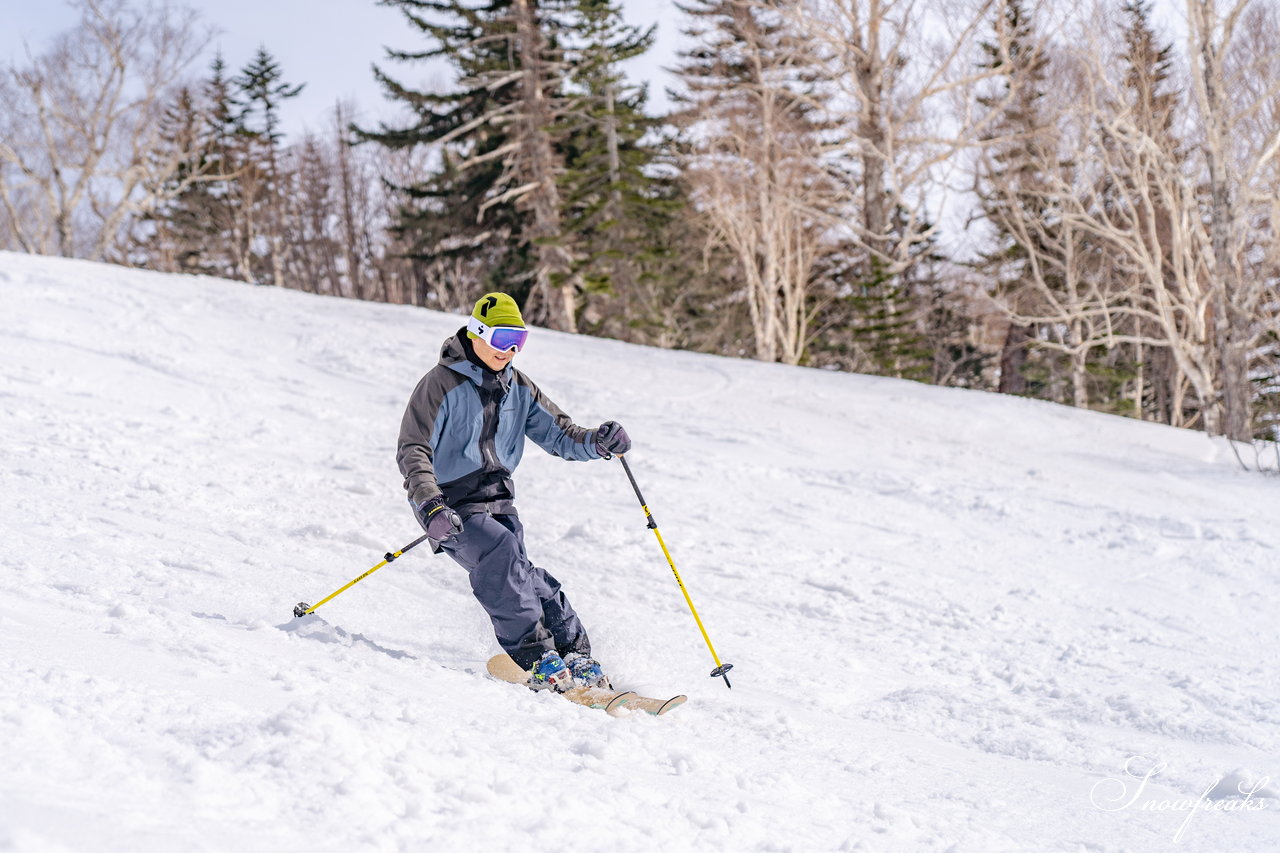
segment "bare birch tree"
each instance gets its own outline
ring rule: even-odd
[[[178,170],[185,157],[178,151],[159,159],[161,118],[175,86],[207,41],[193,12],[169,3],[137,11],[124,0],[71,0],[81,17],[76,27],[57,37],[47,52],[29,59],[26,67],[7,66],[0,77],[0,194],[10,241],[24,251],[104,260],[120,238],[129,218],[153,209],[158,199],[148,190],[173,185],[164,179]]]
[[[1109,13],[1104,7],[1091,8],[1072,39],[1085,81],[1073,90],[1064,114],[1075,131],[1073,169],[1045,169],[1040,209],[1052,211],[1064,234],[1076,235],[1060,252],[1076,252],[1090,244],[1101,259],[1084,280],[1066,270],[1067,279],[1084,283],[1067,302],[1045,291],[1035,311],[1014,311],[1017,320],[1092,331],[1074,341],[1077,347],[1123,344],[1167,350],[1178,373],[1172,380],[1170,416],[1174,425],[1192,426],[1182,388],[1188,388],[1197,404],[1189,409],[1208,432],[1245,440],[1251,435],[1249,360],[1268,332],[1274,332],[1275,274],[1266,267],[1267,248],[1275,239],[1268,226],[1274,202],[1265,190],[1274,179],[1280,127],[1256,120],[1260,111],[1274,109],[1280,80],[1259,73],[1259,62],[1274,62],[1273,55],[1239,50],[1240,27],[1250,0],[1240,0],[1220,15],[1208,0],[1189,0],[1186,63],[1191,103],[1181,116],[1185,145],[1163,130],[1168,121],[1152,98],[1143,96],[1115,62],[1116,46],[1106,35],[1116,28],[1096,27]],[[1044,234],[1045,220],[1014,223],[1025,235]],[[1254,38],[1268,29],[1265,15],[1252,17]],[[1056,255],[1041,253],[1041,262]]]
[[[792,12],[803,33],[829,60],[840,97],[838,105],[852,120],[847,152],[860,168],[848,172],[843,192],[859,214],[851,223],[858,243],[887,275],[897,275],[916,261],[919,247],[935,237],[939,227],[938,209],[946,200],[949,175],[961,166],[958,155],[978,144],[993,122],[993,115],[974,109],[975,88],[998,73],[991,67],[981,67],[975,55],[980,33],[997,5],[996,0],[951,0],[944,4],[920,4],[912,0],[808,0]],[[997,50],[1008,50],[1007,41],[1000,41]]]
[[[686,8],[704,23],[690,32],[704,41],[679,71],[684,84],[682,121],[689,147],[684,166],[693,206],[703,217],[709,235],[728,249],[741,282],[754,338],[755,358],[799,364],[811,337],[811,284],[839,203],[832,174],[830,127],[821,111],[822,96],[813,78],[819,67],[805,40],[796,36],[784,11],[793,4],[723,0]]]
[[[1244,441],[1252,437],[1249,356],[1266,327],[1262,312],[1276,299],[1275,281],[1257,262],[1259,243],[1255,225],[1267,212],[1267,199],[1260,194],[1274,174],[1280,151],[1280,124],[1261,125],[1255,118],[1260,111],[1273,110],[1280,93],[1280,79],[1275,78],[1275,50],[1280,38],[1275,5],[1264,0],[1187,0],[1191,90],[1204,136],[1199,147],[1207,180],[1208,203],[1205,209],[1209,253],[1206,258],[1212,316],[1212,358],[1218,374],[1205,418],[1208,431]],[[1260,55],[1252,49],[1260,42],[1270,48]]]

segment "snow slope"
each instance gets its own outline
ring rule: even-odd
[[[488,679],[483,663],[497,648],[460,568],[418,549],[299,621],[290,617],[295,601],[320,599],[418,536],[393,462],[404,401],[460,318],[428,311],[0,252],[0,851],[371,851],[576,849],[597,835],[613,850],[1119,851],[1280,849],[1280,679],[1276,669],[1280,480],[1239,471],[1226,446],[1197,434],[1020,399],[662,350],[538,331],[518,362],[581,424],[620,419],[636,441],[630,462],[721,658],[735,664],[732,691],[706,675],[714,665],[617,462],[565,463],[531,447],[516,478],[532,557],[562,579],[615,681],[653,696],[687,691],[691,701],[669,717],[614,717]]]

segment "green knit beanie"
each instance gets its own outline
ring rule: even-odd
[[[471,316],[487,326],[512,326],[521,327],[525,326],[519,307],[512,297],[504,293],[492,292],[484,295],[475,305]],[[468,331],[468,337],[475,340],[478,336],[474,332]]]

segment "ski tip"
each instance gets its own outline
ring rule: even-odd
[[[633,692],[622,692],[613,697],[603,709],[612,716],[618,716],[620,712],[624,711],[628,703],[633,699],[637,698],[637,694]]]
[[[685,703],[688,697],[685,695],[678,695],[664,702],[656,712],[656,716],[661,716],[673,709]]]

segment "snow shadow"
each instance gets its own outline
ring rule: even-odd
[[[395,659],[416,660],[414,656],[406,651],[389,648],[381,645],[360,634],[353,634],[337,626],[328,623],[313,613],[274,626],[285,633],[321,642],[334,644],[352,648],[360,646],[368,648]]]

